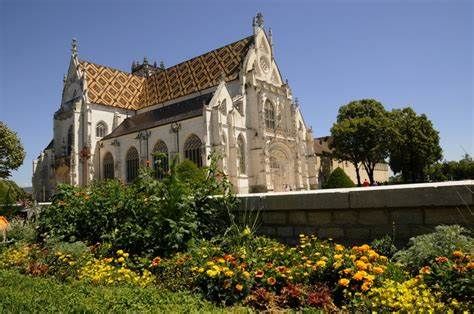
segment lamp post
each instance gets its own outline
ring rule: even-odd
[[[181,128],[181,124],[177,122],[173,122],[171,125],[171,129],[173,133],[176,133],[177,153],[178,159],[179,161],[179,131]]]

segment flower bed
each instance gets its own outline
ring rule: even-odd
[[[106,244],[87,247],[83,243],[21,244],[17,244],[6,249],[0,254],[0,269],[15,269],[22,273],[34,276],[51,276],[63,281],[75,281],[98,286],[132,285],[152,289],[157,286],[160,290],[184,290],[200,294],[205,299],[223,306],[244,305],[259,310],[296,309],[310,309],[364,311],[380,310],[389,311],[446,311],[471,310],[474,264],[471,255],[455,249],[449,256],[439,256],[421,268],[417,274],[411,274],[404,270],[405,266],[391,261],[366,244],[352,247],[345,247],[331,241],[322,241],[314,236],[300,235],[298,246],[290,247],[270,239],[254,236],[248,229],[238,234],[208,241],[198,241],[185,252],[175,254],[167,258],[134,256],[122,250],[113,251]]]

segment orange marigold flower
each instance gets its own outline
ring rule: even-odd
[[[345,278],[342,278],[338,281],[339,285],[346,287],[348,287],[350,280]]]
[[[284,266],[280,266],[276,267],[276,269],[277,271],[282,273],[286,271],[286,267]]]
[[[335,254],[334,256],[335,257],[333,258],[337,260],[342,259],[343,255],[341,254]]]
[[[453,252],[453,256],[457,258],[462,258],[464,255],[462,251],[457,250]]]
[[[355,280],[359,280],[359,281],[363,279],[367,274],[365,271],[361,270],[359,271],[357,271],[352,278]]]
[[[342,271],[342,272],[347,275],[348,274],[352,273],[352,269],[351,268],[347,268]]]
[[[240,292],[243,290],[243,285],[241,284],[236,284],[235,287],[236,290]]]
[[[431,272],[431,268],[429,266],[425,266],[421,268],[419,272],[421,274],[430,274]]]
[[[364,282],[361,287],[361,290],[364,291],[364,292],[369,290],[371,286],[371,283],[369,282]]]
[[[468,270],[470,270],[474,269],[474,262],[469,262],[466,267],[467,267]]]
[[[360,270],[366,270],[368,268],[367,264],[363,261],[362,260],[358,260],[357,262],[356,260],[356,264],[355,262],[357,268]]]
[[[381,274],[385,271],[384,270],[382,267],[376,266],[375,267],[374,266],[372,270],[375,274],[379,275],[377,274]]]
[[[227,289],[231,286],[232,282],[230,279],[226,279],[225,281],[224,279],[223,288],[226,289]]]
[[[441,257],[436,257],[435,261],[438,263],[444,263],[448,262],[448,258],[443,256],[439,256]]]
[[[269,277],[267,280],[267,282],[268,284],[273,286],[274,285],[276,284],[276,279],[273,277]]]
[[[159,265],[161,261],[161,258],[160,257],[156,257],[152,260],[151,267],[155,267]]]
[[[342,251],[344,250],[344,246],[339,244],[336,244],[334,248],[336,251]]]
[[[264,274],[264,271],[260,270],[258,270],[257,272],[256,270],[255,277],[258,278],[263,278]]]

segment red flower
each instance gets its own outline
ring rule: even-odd
[[[263,278],[264,274],[265,273],[261,270],[257,270],[259,271],[256,271],[255,276],[257,278]]]

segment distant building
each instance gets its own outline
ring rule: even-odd
[[[353,164],[347,161],[342,162],[331,158],[326,155],[332,152],[329,146],[333,139],[329,136],[314,138],[314,152],[316,156],[316,167],[318,170],[318,187],[321,187],[328,178],[332,171],[338,167],[342,168],[352,181],[357,185],[357,177],[355,168]],[[389,178],[389,171],[387,163],[379,163],[375,165],[374,174],[374,180],[377,182],[387,182]],[[367,174],[362,165],[360,165],[360,170],[361,184],[365,180],[369,181]]]

